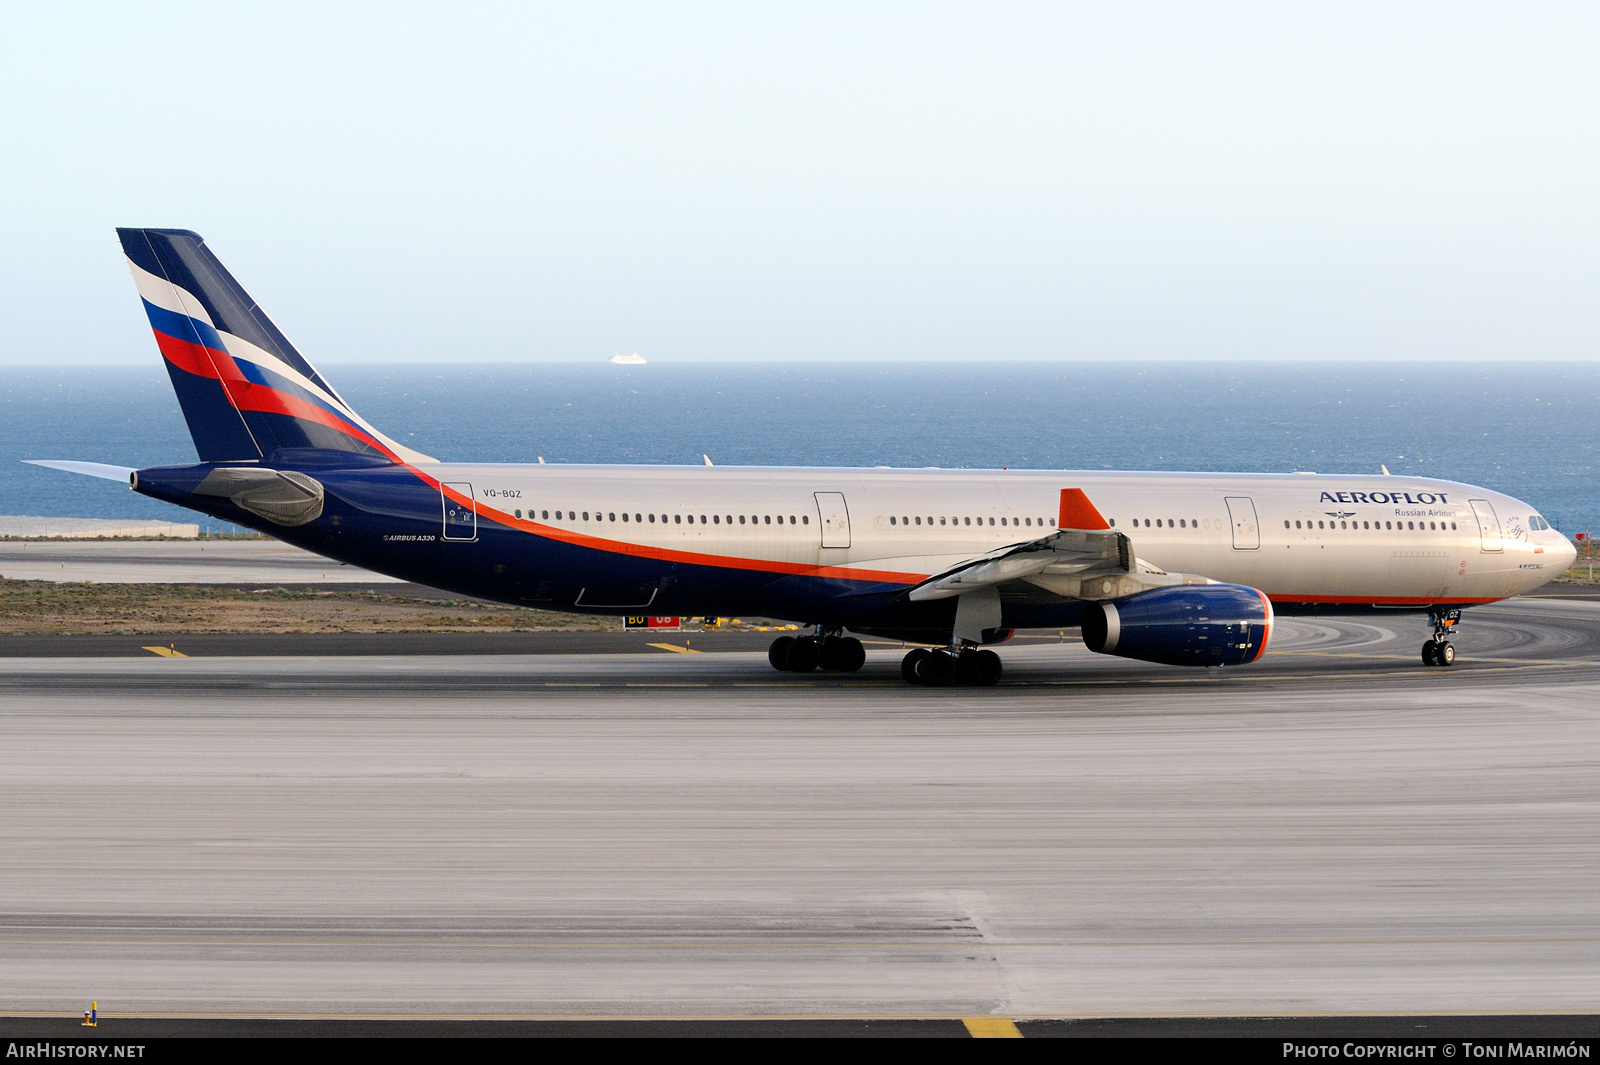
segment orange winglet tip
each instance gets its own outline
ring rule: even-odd
[[[1075,488],[1061,489],[1058,529],[1076,529],[1105,530],[1110,528],[1109,524],[1081,489]]]

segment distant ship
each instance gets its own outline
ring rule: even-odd
[[[620,354],[614,355],[609,361],[610,364],[621,365],[642,365],[646,364],[646,360],[637,353],[624,355]]]

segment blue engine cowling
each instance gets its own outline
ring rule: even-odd
[[[1112,602],[1087,604],[1082,618],[1082,635],[1086,646],[1094,652],[1166,664],[1189,666],[1237,665],[1256,661],[1264,653],[1273,625],[1273,609],[1265,594],[1247,586],[1215,584],[1179,586],[1157,589]]]

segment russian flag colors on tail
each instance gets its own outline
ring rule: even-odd
[[[434,461],[389,439],[361,419],[301,355],[195,233],[184,230],[122,228],[118,235],[202,462],[257,460],[280,450],[307,449],[348,452],[404,462]]]

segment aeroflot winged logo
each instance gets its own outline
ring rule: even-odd
[[[1318,502],[1330,503],[1407,504],[1413,505],[1448,504],[1447,494],[1441,493],[1419,492],[1415,494],[1408,492],[1331,492],[1323,491]]]

